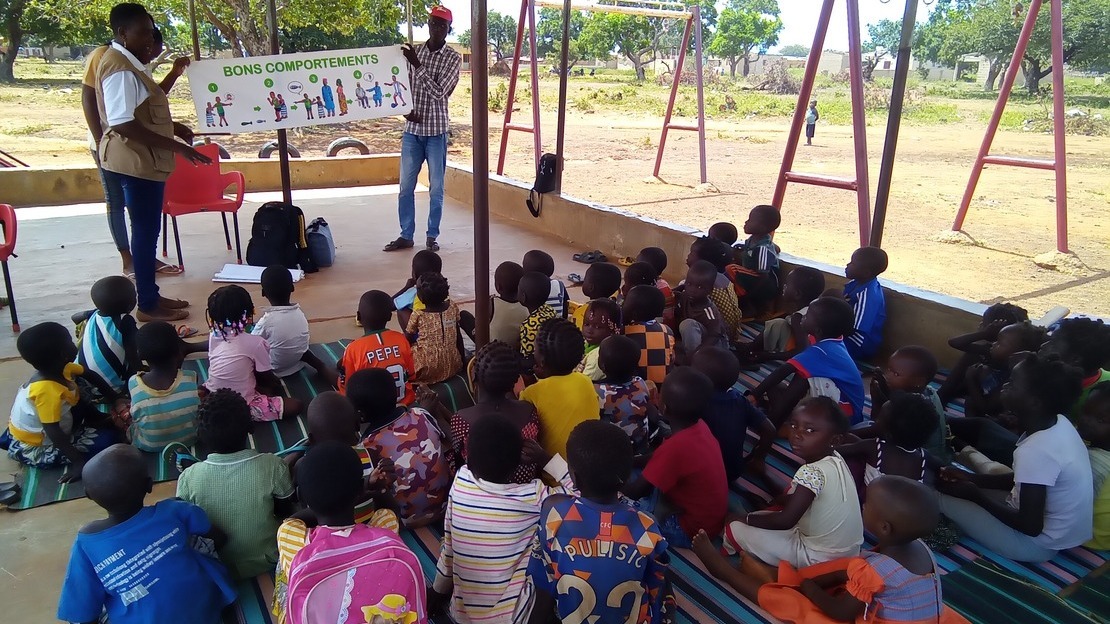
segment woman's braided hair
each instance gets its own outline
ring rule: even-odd
[[[582,359],[585,352],[585,343],[582,333],[573,322],[559,318],[547,320],[542,324],[536,337],[535,350],[541,356],[546,367],[555,375],[566,375],[573,371]]]
[[[519,352],[506,342],[495,340],[490,342],[480,349],[475,356],[473,367],[473,383],[491,395],[505,395],[513,389],[520,375],[521,369]]]
[[[209,325],[213,332],[218,332],[225,338],[230,334],[235,335],[245,332],[253,322],[254,306],[250,294],[240,286],[232,284],[218,288],[212,292],[208,299],[207,310]]]

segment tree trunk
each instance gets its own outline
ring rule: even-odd
[[[862,62],[862,77],[865,82],[873,82],[873,73],[878,64],[879,58],[875,57],[870,59],[865,58]]]
[[[750,72],[750,63],[749,59],[746,54],[742,60],[742,76],[746,78]]]
[[[984,91],[994,91],[997,79],[1005,65],[1000,59],[990,59],[988,74],[984,86]]]
[[[730,58],[728,61],[730,68],[730,78],[736,78],[736,71],[738,63],[738,59]]]
[[[1032,59],[1026,58],[1022,65],[1023,74],[1024,74],[1027,92],[1031,95],[1037,95],[1039,92],[1039,84],[1042,77],[1049,73],[1041,71],[1040,61],[1037,59]]]
[[[638,59],[631,60],[634,65],[637,81],[646,81],[646,73],[644,68],[645,64]]]
[[[6,28],[8,35],[8,50],[0,59],[0,82],[10,83],[15,82],[14,71],[14,66],[23,37],[23,31],[20,24],[26,5],[26,0],[12,0],[8,7],[6,18]]]

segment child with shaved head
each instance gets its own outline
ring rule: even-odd
[[[236,600],[236,592],[223,565],[214,558],[204,555],[190,547],[191,538],[211,534],[214,528],[202,508],[177,499],[163,500],[152,506],[144,506],[144,496],[151,492],[153,482],[147,473],[140,451],[128,445],[115,444],[85,463],[82,473],[87,496],[108,512],[109,517],[91,522],[80,529],[73,547],[59,602],[57,618],[69,622],[98,622],[105,610],[112,623],[179,622],[219,622],[221,610]]]

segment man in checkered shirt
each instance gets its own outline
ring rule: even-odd
[[[441,6],[431,8],[428,24],[429,41],[414,47],[408,44],[402,46],[402,50],[411,67],[413,111],[404,117],[407,121],[402,139],[398,209],[401,232],[399,237],[385,246],[385,252],[414,247],[415,221],[415,200],[414,193],[418,175],[424,162],[428,163],[430,187],[429,213],[426,248],[432,251],[439,251],[437,240],[442,212],[449,122],[448,101],[458,82],[462,55],[446,45],[446,37],[451,30],[452,15],[450,10]]]

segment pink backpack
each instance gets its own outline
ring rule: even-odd
[[[352,528],[336,529],[321,526],[311,531],[308,543],[292,559],[289,576],[287,624],[425,624],[427,620],[424,578],[417,558],[396,534],[386,529],[357,524]]]

